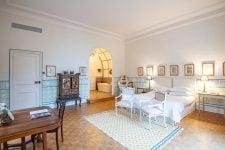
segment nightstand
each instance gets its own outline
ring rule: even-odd
[[[199,92],[198,95],[198,106],[199,116],[200,114],[201,109],[200,111],[201,107],[202,104],[202,111],[204,111],[204,102],[205,104],[204,100],[205,102],[205,97],[217,98],[222,99],[224,100],[224,118],[225,120],[225,94],[215,93],[203,92]]]

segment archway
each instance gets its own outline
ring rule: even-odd
[[[92,103],[108,100],[112,98],[113,97],[112,92],[112,59],[111,55],[106,49],[102,48],[96,48],[91,52],[89,60],[89,78],[90,76],[89,84],[90,88],[89,86],[90,91],[89,102]]]

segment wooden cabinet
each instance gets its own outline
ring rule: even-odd
[[[59,95],[58,99],[61,100],[67,100],[65,101],[75,100],[75,104],[77,105],[77,101],[79,101],[79,105],[81,106],[81,98],[79,96],[79,73],[75,74],[58,74],[59,80]]]

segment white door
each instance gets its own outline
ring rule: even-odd
[[[31,51],[15,50],[10,50],[10,109],[13,110],[40,106],[41,96],[41,92],[42,66],[42,52]]]

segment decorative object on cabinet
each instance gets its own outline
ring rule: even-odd
[[[147,66],[146,69],[146,75],[149,76],[153,76],[153,66]]]
[[[138,76],[143,76],[143,67],[138,67]]]
[[[223,76],[225,76],[225,62],[223,62]]]
[[[179,74],[179,66],[177,65],[170,65],[170,76],[178,76]]]
[[[81,76],[86,76],[87,74],[87,67],[79,67],[79,72]]]
[[[214,76],[214,62],[203,62],[202,65],[202,75],[210,76]]]
[[[185,64],[184,67],[184,75],[187,76],[194,76],[194,64]]]
[[[68,101],[75,100],[75,104],[77,105],[77,101],[79,100],[79,104],[81,107],[81,98],[79,96],[79,75],[81,74],[77,73],[75,74],[58,74],[59,78],[59,95],[58,99],[60,100],[64,100]]]
[[[52,65],[46,65],[46,77],[56,77],[56,66]]]
[[[158,66],[158,76],[165,76],[165,66]]]

